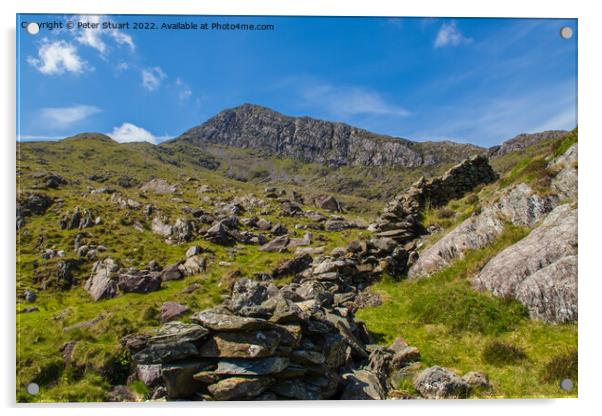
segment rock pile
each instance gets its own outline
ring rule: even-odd
[[[268,283],[241,278],[234,284],[229,298],[220,306],[192,314],[189,322],[173,321],[166,323],[153,334],[132,334],[121,340],[136,364],[136,376],[154,390],[153,398],[200,400],[278,400],[359,399],[378,400],[397,397],[391,378],[408,373],[409,366],[420,360],[420,352],[399,339],[388,347],[374,345],[364,323],[354,318],[354,302],[360,290],[367,282],[367,276],[351,259],[363,250],[364,255],[383,244],[355,242],[346,250],[348,256],[342,260],[326,257],[314,260],[308,255],[299,256],[281,265],[273,274],[278,275],[294,274],[294,282],[281,287]],[[416,388],[427,397],[466,397],[471,387],[467,382],[447,370],[438,367],[435,375],[424,373],[415,379]],[[178,314],[187,311],[182,305],[176,305]]]
[[[453,199],[459,198],[479,185],[495,181],[497,176],[485,157],[478,155],[465,160],[450,169],[442,176],[427,180],[423,177],[413,184],[408,191],[399,195],[387,205],[378,220],[368,228],[377,232],[379,237],[391,238],[401,244],[414,240],[423,232],[419,219],[419,215],[425,208],[442,206]]]
[[[118,262],[109,257],[94,263],[90,277],[84,282],[84,288],[95,301],[117,296],[119,292],[126,293],[130,292],[141,293],[147,293],[161,289],[161,282],[169,280],[179,280],[186,276],[197,274],[205,270],[207,261],[205,256],[188,251],[186,259],[162,269],[156,262],[152,262],[147,269],[127,268],[122,268]]]
[[[353,318],[359,302],[366,302],[364,289],[383,271],[401,272],[407,262],[407,253],[391,239],[381,238],[367,241],[352,241],[347,248],[338,248],[336,257],[328,256],[313,258],[308,254],[301,254],[279,265],[264,282],[241,278],[234,283],[230,296],[221,306],[193,314],[188,322],[172,321],[165,324],[153,335],[145,334],[130,335],[123,341],[137,365],[137,376],[149,386],[156,386],[156,398],[164,393],[170,399],[223,400],[330,399],[385,399],[392,388],[390,377],[413,362],[421,360],[419,351],[400,340],[387,348],[374,345],[364,323]],[[269,282],[271,277],[280,277],[292,274],[292,283],[279,287]]]
[[[80,207],[76,207],[74,212],[63,215],[59,221],[60,229],[81,229],[90,227],[94,226],[97,222],[100,223],[100,219],[95,219],[90,211],[86,209],[81,209]]]

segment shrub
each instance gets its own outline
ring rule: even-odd
[[[525,352],[521,349],[509,343],[498,341],[492,341],[486,345],[482,353],[482,358],[485,362],[496,366],[500,366],[516,364],[527,358]]]
[[[566,353],[554,356],[551,360],[546,363],[542,371],[541,378],[543,382],[558,382],[566,378],[576,381],[578,374],[578,353],[576,349],[574,349]]]

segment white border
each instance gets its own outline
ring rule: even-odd
[[[429,0],[398,2],[379,0],[362,1],[350,0],[314,0],[296,1],[274,0],[169,1],[159,2],[129,0],[98,0],[10,1],[5,0],[0,3],[2,28],[2,57],[0,66],[3,97],[1,102],[3,134],[1,141],[3,200],[1,205],[3,230],[0,249],[4,301],[2,325],[4,336],[0,343],[3,375],[0,387],[2,403],[10,413],[30,413],[72,415],[94,415],[109,411],[117,415],[140,411],[148,415],[163,415],[167,412],[212,414],[279,415],[301,415],[318,412],[357,414],[445,413],[462,415],[487,412],[492,415],[530,412],[565,415],[594,413],[600,397],[600,352],[601,341],[599,297],[602,292],[599,262],[601,203],[600,191],[602,146],[600,103],[602,67],[600,55],[602,36],[602,16],[593,1],[542,1],[508,0],[495,2],[464,0]],[[15,406],[15,355],[15,297],[14,293],[15,251],[14,227],[15,193],[15,18],[16,12],[45,13],[116,13],[249,15],[278,14],[291,15],[412,16],[519,17],[579,17],[579,80],[580,180],[579,239],[581,243],[579,258],[580,293],[579,356],[580,360],[579,399],[551,400],[504,400],[440,402],[425,401],[372,403],[363,402],[271,403],[136,405],[89,404],[64,406]]]

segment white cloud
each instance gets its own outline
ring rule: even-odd
[[[84,105],[77,105],[69,107],[50,107],[41,109],[40,113],[41,115],[41,119],[46,127],[64,129],[101,111],[100,109],[94,106]]]
[[[188,99],[192,94],[192,92],[189,86],[179,78],[177,78],[176,81],[176,86],[178,90],[178,96],[179,100],[184,101]]]
[[[95,29],[85,28],[87,29],[79,29],[76,33],[80,34],[75,38],[79,43],[93,48],[99,51],[103,55],[106,53],[107,47],[105,43],[102,38],[102,32],[99,28]],[[100,16],[80,16],[79,19],[85,22],[93,24],[99,24],[101,21]]]
[[[163,79],[167,76],[159,66],[155,67],[147,68],[142,70],[142,84],[144,88],[150,91],[156,90],[160,85]]]
[[[155,136],[144,128],[134,125],[134,124],[125,122],[120,126],[114,127],[112,132],[106,134],[118,142],[122,143],[131,142],[138,142],[145,141],[154,144],[159,143],[171,137],[167,136]]]
[[[40,72],[46,75],[59,75],[69,71],[76,74],[84,72],[87,62],[81,59],[75,46],[63,40],[51,42],[44,38],[38,50],[38,58],[28,57],[26,61]]]
[[[385,98],[378,92],[360,87],[337,87],[326,84],[319,85],[307,88],[302,91],[302,95],[308,104],[314,106],[321,107],[333,114],[344,117],[362,114],[396,116],[405,117],[411,113],[404,108],[387,102]]]
[[[119,44],[123,45],[124,44],[129,46],[131,50],[135,50],[135,45],[131,36],[127,34],[116,29],[109,31],[110,36]]]
[[[434,47],[438,48],[450,45],[451,46],[457,46],[463,43],[469,43],[473,41],[473,39],[465,36],[459,30],[455,21],[450,21],[452,22],[445,23],[441,26],[438,32],[434,43]]]
[[[75,32],[77,35],[75,39],[81,44],[95,49],[104,57],[108,52],[108,46],[104,39],[107,36],[113,39],[118,45],[128,45],[132,51],[135,49],[135,45],[131,36],[117,29],[103,29],[100,27],[92,28],[79,29]],[[101,24],[110,21],[104,16],[85,15],[87,16],[78,16],[76,19],[83,22],[95,24]]]

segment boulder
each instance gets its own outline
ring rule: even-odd
[[[349,374],[343,375],[344,383],[344,389],[340,399],[345,400],[382,400],[386,399],[386,395],[385,390],[380,381],[377,375],[372,372],[365,370],[356,370]]]
[[[251,399],[259,395],[274,381],[268,377],[231,377],[218,381],[217,383],[209,385],[207,389],[214,398],[216,400],[224,401],[231,400],[246,400]]]
[[[158,272],[151,272],[144,270],[139,271],[130,269],[131,270],[125,270],[119,273],[117,284],[118,289],[125,293],[131,292],[140,293],[147,293],[161,289],[161,274]]]
[[[184,276],[183,272],[179,269],[180,264],[175,264],[173,265],[167,266],[166,268],[161,271],[161,275],[160,276],[162,281],[177,280],[181,280]]]
[[[136,367],[136,376],[147,386],[151,387],[157,384],[161,379],[161,372],[162,366],[159,364],[138,364]]]
[[[205,234],[205,239],[216,244],[223,245],[232,245],[236,240],[231,236],[229,231],[225,224],[221,221],[220,221],[207,230]]]
[[[341,206],[334,196],[330,195],[326,196],[315,199],[315,205],[319,208],[329,211],[338,212],[342,211]]]
[[[94,264],[90,278],[84,283],[84,288],[95,301],[107,298],[111,298],[117,295],[117,271],[119,270],[119,266],[117,262],[111,258],[107,258],[103,260],[98,261]]]
[[[178,265],[178,268],[183,275],[186,276],[195,275],[205,271],[206,265],[206,258],[196,255],[187,258],[184,262]]]
[[[167,322],[172,321],[189,312],[189,308],[176,302],[169,301],[163,303],[160,310],[160,322]]]
[[[202,250],[201,247],[197,246],[191,246],[186,252],[185,256],[187,258],[195,256],[201,254]]]
[[[283,235],[275,238],[262,246],[260,249],[261,251],[270,252],[280,252],[278,253],[286,252],[290,240],[287,235]]]
[[[488,378],[484,373],[472,371],[465,374],[465,375],[461,378],[473,388],[490,389],[491,385]]]
[[[272,224],[270,221],[263,218],[261,218],[256,222],[255,227],[259,229],[259,230],[266,231],[270,230],[272,228]]]
[[[152,192],[158,194],[170,194],[176,192],[177,188],[176,185],[171,184],[163,179],[152,179],[152,180],[142,185],[140,189],[145,192],[147,191]]]
[[[301,272],[309,267],[313,261],[313,258],[308,254],[301,254],[293,258],[282,263],[272,272],[272,277],[277,278],[289,275],[293,275]]]
[[[419,373],[415,378],[413,383],[415,388],[423,397],[431,399],[460,398],[466,398],[470,391],[470,385],[464,380],[451,371],[441,367],[435,366],[426,369]]]

